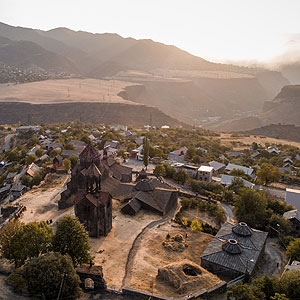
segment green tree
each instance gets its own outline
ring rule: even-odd
[[[234,168],[234,169],[231,170],[229,174],[233,176],[244,176],[245,174],[246,173],[242,170]]]
[[[15,149],[11,151],[10,151],[7,156],[8,160],[11,161],[18,161],[19,157],[19,152]]]
[[[83,135],[82,135],[80,140],[86,143],[87,144],[91,144],[91,141],[89,137],[87,137],[89,136],[85,134]]]
[[[34,176],[31,181],[31,186],[36,186],[40,184],[43,178],[42,174],[39,172],[37,172]]]
[[[22,224],[19,229],[12,237],[10,241],[10,260],[15,263],[16,267],[22,266],[27,260],[40,255],[47,252],[51,246],[51,242],[53,234],[53,229],[49,226],[43,221],[41,222],[33,222],[26,224]]]
[[[79,162],[79,157],[73,154],[69,157],[69,159],[71,162],[71,168],[73,169]]]
[[[69,142],[64,145],[64,149],[69,150],[74,150],[74,145],[71,143]]]
[[[36,153],[35,153],[37,157],[41,157],[43,155],[44,151],[42,148],[38,148],[40,149],[37,149]]]
[[[147,167],[149,163],[149,153],[150,147],[149,142],[147,137],[145,136],[143,140],[143,161],[144,165],[146,168],[147,171]]]
[[[164,166],[162,165],[158,165],[154,168],[153,173],[154,175],[158,176],[162,176],[162,177],[166,176],[166,170]]]
[[[29,165],[34,162],[38,159],[36,155],[35,154],[31,154],[27,156],[26,157],[25,161],[26,165]]]
[[[52,242],[53,247],[54,251],[59,252],[64,255],[66,254],[70,255],[75,266],[79,264],[88,262],[91,258],[89,251],[91,247],[88,234],[84,227],[79,221],[78,219],[70,215],[67,215],[57,222],[57,229]]]
[[[53,158],[57,156],[58,155],[58,151],[54,149],[50,152],[50,157]]]
[[[247,223],[250,227],[259,228],[263,228],[266,220],[266,214],[267,200],[265,196],[261,193],[253,189],[248,188],[244,188],[240,190],[235,203],[235,213],[238,221],[242,221]]]
[[[240,189],[244,188],[245,187],[244,184],[243,179],[238,177],[235,177],[232,181],[230,185],[228,186],[228,190],[233,191],[236,193],[239,193]]]
[[[32,185],[32,179],[29,175],[25,174],[26,175],[22,176],[22,184],[28,187],[31,187]]]
[[[286,252],[289,257],[293,260],[297,260],[300,261],[300,238],[298,238],[290,242],[287,248]]]
[[[12,239],[19,231],[22,225],[18,220],[14,220],[10,222],[5,226],[4,226],[0,232],[0,249],[1,255],[5,258],[9,260],[13,259],[11,251],[11,241]]]
[[[253,291],[249,285],[245,284],[237,284],[229,289],[227,295],[227,299],[230,300],[233,298],[236,300],[256,300]]]
[[[293,299],[299,299],[300,297],[300,286],[299,281],[300,283],[300,272],[299,270],[295,271],[290,270],[290,271],[283,273],[283,274],[280,280],[280,292],[286,295],[287,298],[292,300]]]
[[[68,171],[71,169],[71,161],[68,159],[64,159],[63,162],[64,169]]]
[[[38,295],[47,300],[57,299],[61,287],[62,287],[60,299],[75,299],[81,296],[80,280],[73,266],[71,258],[69,256],[58,253],[49,253],[33,259],[24,267],[24,277],[27,282],[29,292],[33,295]]]
[[[174,176],[176,173],[177,172],[175,167],[172,166],[168,164],[163,164],[164,168],[165,166],[166,173],[166,177],[169,178],[174,178]]]
[[[257,171],[257,176],[261,183],[266,184],[266,185],[272,182],[278,182],[281,177],[281,174],[278,168],[278,167],[272,165],[267,163],[263,163],[259,169]]]
[[[188,175],[186,171],[184,170],[179,170],[178,172],[174,174],[174,178],[177,182],[182,184],[183,185],[184,185],[188,178]]]

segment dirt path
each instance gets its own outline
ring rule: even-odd
[[[30,298],[25,297],[15,294],[5,282],[5,281],[7,278],[7,276],[1,275],[0,276],[0,300],[23,300],[27,299],[28,300]]]
[[[62,210],[58,210],[58,205],[57,203],[60,198],[60,193],[65,189],[65,185],[69,178],[69,175],[62,175],[57,180],[53,187],[42,186],[36,189],[34,189],[25,194],[17,200],[19,203],[27,208],[27,209],[22,215],[20,219],[22,222],[27,223],[35,221],[49,220],[52,219],[53,223],[62,217],[67,214],[74,214],[74,208],[72,207]]]

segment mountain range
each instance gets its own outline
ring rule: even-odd
[[[116,34],[96,34],[80,31],[75,31],[65,28],[58,28],[47,31],[11,26],[0,22],[0,62],[17,67],[45,70],[49,72],[63,72],[84,77],[115,79],[138,83],[137,87],[130,86],[123,95],[132,101],[156,107],[178,120],[195,125],[207,126],[212,122],[221,122],[240,117],[251,117],[258,114],[266,101],[276,96],[283,86],[288,85],[289,81],[279,72],[271,71],[261,68],[251,68],[210,62],[171,45],[167,45],[149,40],[138,40],[131,38],[124,38]]]

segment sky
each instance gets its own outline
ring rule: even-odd
[[[0,0],[0,21],[12,25],[47,30],[59,27],[67,27],[74,30],[81,30],[96,33],[117,33],[124,37],[131,37],[139,39],[150,39],[167,44],[172,44],[193,54],[214,61],[267,61],[284,53],[289,47],[291,38],[300,35],[300,0],[157,0],[4,0]]]

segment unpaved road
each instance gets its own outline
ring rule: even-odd
[[[27,299],[28,300],[29,298],[18,295],[14,293],[13,292],[9,287],[10,286],[6,285],[5,281],[7,277],[3,275],[0,275],[0,300],[23,300]]]

